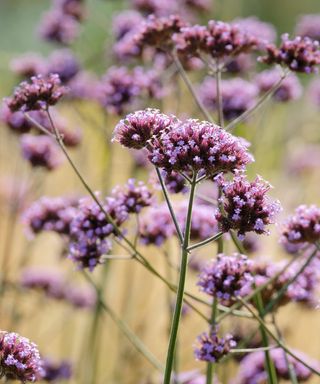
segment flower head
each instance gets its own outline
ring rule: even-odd
[[[228,306],[232,305],[235,301],[237,296],[241,296],[243,297],[250,293],[253,280],[252,271],[252,263],[245,255],[238,255],[232,256],[218,255],[217,260],[213,260],[209,263],[206,266],[202,271],[199,277],[198,285],[202,291],[218,299],[223,305]]]
[[[53,8],[63,13],[64,15],[72,17],[78,21],[82,21],[85,15],[84,0],[54,0],[53,4]]]
[[[171,172],[163,171],[162,174],[165,184],[169,192],[177,194],[178,193],[186,193],[189,189],[187,185],[186,186],[186,181],[184,177],[179,173],[174,171]]]
[[[275,28],[272,24],[260,20],[256,17],[253,16],[249,17],[236,19],[231,23],[252,36],[254,36],[263,42],[274,42],[277,36]]]
[[[296,35],[304,37],[308,37],[314,40],[316,40],[320,41],[320,14],[305,14],[307,15],[303,15],[299,18],[295,31]]]
[[[169,172],[173,171],[182,172],[204,172],[209,176],[215,175],[220,172],[234,171],[237,169],[241,169],[247,164],[253,161],[252,157],[247,151],[245,144],[239,139],[223,130],[218,126],[205,121],[201,121],[193,119],[188,119],[182,122],[178,121],[169,131],[162,131],[156,137],[152,137],[149,148],[149,160],[156,166],[164,169]]]
[[[265,355],[263,351],[258,351],[249,354],[241,361],[239,371],[235,382],[238,384],[244,384],[261,383],[267,380],[268,376],[267,372],[265,370]],[[295,373],[298,381],[301,382],[307,381],[311,376],[312,372],[300,362],[289,355],[286,358],[285,352],[280,348],[270,350],[270,356],[274,364],[278,378],[286,380],[290,379],[290,375],[288,367],[287,358],[293,367]],[[293,352],[305,361],[309,361],[315,368],[318,364],[302,353],[298,351]]]
[[[95,290],[90,286],[67,285],[65,288],[65,300],[75,308],[82,309],[92,309],[96,305],[97,299],[97,295]]]
[[[31,234],[37,234],[43,231],[52,231],[60,234],[69,235],[70,233],[70,224],[77,212],[77,200],[69,198],[55,197],[57,198],[50,198],[44,196],[32,204],[23,214],[23,222],[27,227]]]
[[[319,42],[311,40],[309,37],[303,37],[297,36],[291,41],[287,33],[282,36],[282,42],[279,48],[278,48],[271,44],[266,45],[267,55],[259,59],[266,64],[276,64],[276,63],[287,66],[290,70],[309,74],[317,71],[317,67],[320,63],[320,57]]]
[[[88,268],[92,270],[99,264],[103,262],[102,256],[107,254],[110,250],[112,245],[108,236],[113,233],[116,234],[116,231],[113,225],[109,220],[107,216],[96,203],[90,198],[85,198],[80,200],[76,216],[73,219],[70,226],[71,239],[69,247],[69,258],[73,260],[81,268]],[[126,208],[114,198],[110,197],[103,202],[104,209],[114,221],[117,226],[121,225],[127,219],[128,215]]]
[[[293,73],[290,73],[287,77],[283,79],[281,84],[272,95],[272,98],[276,101],[281,102],[285,102],[289,101],[296,100],[302,95],[302,87],[297,76]],[[281,77],[281,72],[276,67],[275,69],[267,70],[259,73],[255,78],[255,82],[261,93],[264,93],[268,91],[276,84],[280,81]]]
[[[24,78],[29,78],[33,76],[36,76],[40,74],[45,74],[47,71],[47,67],[44,58],[37,54],[33,53],[29,53],[15,58],[10,62],[10,69],[16,74]]]
[[[226,232],[232,229],[236,230],[241,238],[248,232],[254,232],[258,234],[263,234],[268,233],[266,226],[274,223],[274,218],[280,209],[280,204],[276,201],[270,201],[266,194],[272,186],[265,181],[261,177],[257,177],[253,182],[249,182],[244,174],[237,173],[232,181],[226,181],[222,178],[217,179],[222,191],[221,201],[225,213],[217,212],[216,217],[222,226],[222,230]]]
[[[145,184],[141,182],[136,183],[134,179],[129,179],[125,186],[118,186],[114,188],[112,192],[112,196],[126,209],[128,213],[140,213],[143,207],[147,207],[152,205],[153,201],[153,194]]]
[[[43,371],[42,380],[46,382],[53,382],[70,379],[72,375],[72,366],[70,362],[66,361],[57,362],[52,360],[53,359],[45,358],[42,361]]]
[[[9,379],[18,380],[23,383],[36,381],[40,379],[42,375],[42,363],[37,346],[28,339],[17,334],[3,331],[0,334],[0,376],[4,375]]]
[[[65,88],[61,86],[61,82],[58,75],[54,74],[46,76],[39,75],[31,78],[31,82],[22,82],[15,90],[13,96],[8,99],[7,102],[8,106],[12,112],[21,111],[23,112],[48,108],[50,106],[55,105],[64,94],[65,92]]]
[[[309,206],[305,205],[301,205],[295,209],[295,214],[289,217],[284,225],[282,232],[281,241],[284,244],[297,244],[298,246],[302,246],[308,244],[312,244],[320,240],[320,208],[314,205]]]
[[[125,119],[121,120],[116,127],[114,133],[114,141],[117,141],[124,146],[128,148],[140,149],[146,146],[151,137],[158,134],[163,131],[168,129],[172,126],[176,119],[173,117],[160,113],[160,111],[155,109],[147,109],[145,110],[137,111],[131,114],[127,115]]]
[[[117,41],[121,40],[124,36],[136,29],[139,24],[144,20],[143,16],[137,11],[133,10],[126,10],[118,14],[113,18],[112,27],[113,33],[115,36],[116,41]]]
[[[217,330],[213,328],[209,333],[204,333],[199,336],[197,345],[194,351],[196,359],[199,360],[213,363],[217,363],[219,360],[230,352],[230,350],[236,346],[236,342],[234,340],[232,335],[227,334],[223,338],[219,338],[217,334]]]
[[[79,72],[80,68],[79,62],[69,49],[62,49],[54,51],[49,57],[47,65],[48,69],[47,68],[48,73],[57,74],[59,77],[62,83],[66,83],[70,81]]]
[[[57,144],[51,137],[42,135],[36,136],[26,134],[21,137],[21,148],[23,157],[30,162],[33,167],[43,167],[49,170],[54,170],[62,163],[64,159],[62,154]]]
[[[221,83],[221,87],[222,109],[225,120],[231,120],[239,116],[249,109],[254,106],[257,100],[258,93],[258,89],[256,85],[240,78],[232,78],[234,79],[224,80]],[[216,111],[218,104],[218,97],[216,87],[216,80],[211,77],[207,77],[200,86],[199,93],[202,100],[205,106],[210,109]]]

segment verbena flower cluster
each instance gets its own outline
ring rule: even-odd
[[[275,64],[277,63],[288,67],[290,70],[309,74],[317,71],[317,67],[320,63],[320,57],[319,42],[311,40],[309,37],[303,37],[297,36],[291,41],[288,34],[283,34],[282,37],[282,42],[279,48],[271,44],[266,46],[267,55],[261,58],[261,61],[268,64]]]
[[[232,335],[227,334],[223,338],[218,337],[216,329],[212,328],[209,333],[204,333],[199,336],[197,340],[197,344],[194,351],[197,360],[209,362],[216,363],[229,353],[231,349],[235,347],[236,343]]]
[[[216,260],[211,260],[201,272],[198,283],[200,290],[217,299],[222,304],[226,306],[230,306],[237,300],[236,297],[241,296],[243,297],[250,293],[253,281],[252,268],[252,262],[247,257],[243,255],[227,256],[220,254]]]
[[[265,370],[265,357],[263,351],[258,351],[249,354],[241,361],[238,375],[236,379],[235,383],[240,384],[250,384],[263,382],[267,380],[268,376]],[[270,351],[270,356],[276,369],[276,373],[279,379],[290,380],[290,375],[286,358],[285,353],[281,348],[277,348]],[[308,380],[312,376],[312,371],[295,359],[288,355],[287,357],[295,372],[298,382],[303,382]],[[308,361],[312,366],[316,367],[318,365],[308,357],[298,351],[294,351],[297,355],[305,361]]]
[[[297,76],[295,74],[291,73],[282,81],[280,85],[277,89],[272,96],[274,100],[280,102],[284,102],[296,100],[300,98],[302,94],[302,87]],[[281,77],[281,72],[276,68],[274,69],[268,70],[260,72],[255,78],[255,82],[261,93],[264,93],[268,91],[280,81]]]
[[[295,210],[295,214],[289,217],[284,225],[282,232],[281,241],[283,244],[294,245],[302,246],[308,244],[314,244],[320,240],[320,208],[314,205],[309,206],[305,205],[301,205]]]
[[[240,78],[233,78],[235,79],[223,80],[221,83],[221,89],[222,109],[225,120],[231,120],[239,116],[256,104],[258,93],[258,89],[256,85]],[[199,88],[199,94],[205,106],[210,110],[217,111],[218,105],[218,97],[217,93],[216,80],[211,77],[206,77]]]
[[[42,361],[43,374],[42,375],[42,380],[46,382],[54,382],[58,381],[67,380],[71,378],[72,376],[72,366],[70,362],[66,360],[59,362],[53,360],[48,358],[44,358]]]
[[[30,382],[34,382],[38,380],[42,377],[42,363],[37,346],[28,339],[17,334],[3,331],[0,331],[0,376],[5,377],[9,380],[18,380],[23,383]]]
[[[32,110],[46,109],[50,106],[55,105],[64,94],[66,89],[62,86],[58,75],[54,74],[51,74],[46,77],[39,75],[31,78],[31,82],[22,82],[16,89],[12,97],[7,100],[9,109],[14,112],[19,110],[24,112]]]
[[[30,206],[23,214],[23,221],[27,228],[29,234],[37,234],[43,231],[51,231],[65,235],[70,235],[70,224],[76,214],[78,201],[78,199],[57,197],[58,198],[50,198],[44,196]]]
[[[222,177],[216,178],[222,190],[222,196],[220,201],[223,206],[223,212],[218,211],[216,217],[221,226],[222,230],[226,232],[232,229],[237,231],[238,236],[242,239],[247,232],[254,232],[258,234],[263,234],[268,233],[266,227],[274,222],[274,217],[280,211],[280,206],[277,201],[273,201],[268,198],[267,193],[272,187],[259,176],[252,182],[248,181],[244,174],[238,173],[231,181],[227,181]]]

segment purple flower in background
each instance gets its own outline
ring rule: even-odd
[[[232,59],[226,62],[225,67],[226,71],[230,73],[239,73],[244,74],[249,72],[253,69],[255,65],[255,61],[252,55],[243,53],[239,55]]]
[[[9,108],[5,102],[1,107],[0,114],[0,118],[1,122],[5,124],[9,127],[11,131],[17,134],[22,134],[27,133],[31,130],[32,126],[32,124],[28,121],[24,115],[24,113],[19,111],[15,112],[12,112]],[[33,117],[31,114],[38,113],[38,111],[33,111],[29,114]]]
[[[58,43],[64,45],[68,45],[72,43],[78,36],[80,32],[80,28],[79,24],[75,18],[69,15],[65,14],[60,10],[52,9],[44,14],[39,29],[39,34],[41,38],[50,42]]]
[[[53,0],[53,9],[59,10],[61,12],[65,15],[68,16],[72,17],[78,21],[82,21],[84,19],[85,15],[85,6],[84,8],[85,1],[83,0]]]
[[[285,102],[299,99],[302,94],[302,87],[298,78],[294,73],[290,73],[282,82],[278,89],[273,93],[272,98],[276,101],[281,102]],[[277,68],[269,70],[266,70],[257,74],[254,80],[260,92],[264,93],[268,91],[281,80],[281,71]]]
[[[243,238],[242,244],[246,252],[246,254],[249,254],[254,253],[258,251],[260,247],[260,245],[258,241],[258,236],[255,234],[251,232],[250,232],[246,234],[244,240]]]
[[[47,69],[48,73],[52,73],[58,75],[62,83],[67,83],[78,73],[80,69],[80,65],[78,61],[71,51],[67,49],[55,50],[49,57],[47,64]]]
[[[77,214],[70,224],[71,240],[69,246],[69,258],[75,262],[81,268],[87,268],[91,271],[99,264],[103,262],[102,256],[107,254],[111,249],[112,244],[108,238],[112,233],[116,234],[115,228],[106,215],[97,204],[90,198],[82,198],[79,203]],[[109,214],[118,227],[125,222],[128,217],[127,209],[119,202],[115,199],[109,197],[102,202],[105,212]]]
[[[26,134],[21,136],[21,144],[22,156],[27,160],[28,160],[33,167],[43,167],[50,171],[55,169],[62,164],[64,160],[63,156],[57,144],[51,137],[42,135],[36,136]]]
[[[227,120],[231,120],[239,116],[256,104],[258,93],[258,89],[256,85],[240,78],[233,78],[235,79],[223,80],[221,83],[221,89],[222,107],[224,118]],[[217,111],[218,100],[216,86],[216,80],[211,77],[206,77],[199,88],[199,94],[205,106],[213,111]]]
[[[225,181],[221,176],[217,180],[222,190],[221,204],[223,204],[224,212],[216,212],[216,218],[220,223],[223,231],[226,232],[232,229],[237,231],[239,237],[243,237],[248,232],[254,232],[258,234],[263,234],[268,233],[266,226],[274,223],[274,217],[280,210],[280,206],[279,202],[270,200],[267,194],[271,187],[268,183],[258,176],[253,182],[249,182],[244,174],[238,173],[232,181]]]
[[[186,193],[189,189],[186,183],[186,181],[184,177],[179,173],[174,171],[170,172],[166,171],[162,171],[162,176],[164,180],[166,186],[169,192],[174,194],[181,193]]]
[[[320,108],[320,79],[314,79],[310,84],[309,88],[308,89],[308,95],[310,100],[313,104],[319,108]]]
[[[179,32],[181,28],[186,25],[184,21],[177,15],[172,15],[164,17],[157,17],[154,15],[150,15],[145,21],[141,29],[136,36],[136,41],[139,46],[143,48],[149,46],[154,47],[165,50],[172,49],[174,45],[172,38],[173,34]]]
[[[218,228],[217,221],[215,218],[215,211],[214,207],[209,207],[205,205],[201,204],[195,203],[191,220],[191,227],[190,240],[204,240],[218,232]],[[182,201],[175,206],[176,211],[176,215],[182,229],[184,231],[187,213],[188,205],[187,201]]]
[[[90,100],[94,101],[98,101],[100,96],[101,89],[100,88],[100,83],[96,75],[90,72],[82,70],[76,75],[68,82],[68,97],[76,99]]]
[[[247,151],[246,145],[239,139],[223,130],[218,126],[205,121],[201,121],[193,119],[188,119],[182,122],[178,121],[170,130],[161,132],[156,137],[152,137],[148,148],[150,153],[149,158],[154,165],[169,172],[173,171],[190,173],[202,171],[208,176],[215,175],[220,172],[226,172],[244,168],[245,165],[253,161],[252,157]]]
[[[8,380],[18,380],[23,383],[30,382],[34,382],[40,379],[43,373],[42,367],[42,363],[37,346],[28,339],[17,334],[3,331],[0,332],[0,372],[1,376],[5,376]]]
[[[303,15],[299,18],[295,31],[296,35],[304,37],[308,37],[314,40],[316,40],[320,41],[320,14],[306,14],[308,15]]]
[[[128,148],[139,149],[145,147],[152,136],[168,129],[175,123],[176,119],[174,116],[168,116],[155,109],[147,109],[145,110],[137,111],[126,116],[125,119],[121,120],[115,128],[113,141],[117,141],[122,145]]]
[[[144,212],[140,219],[140,239],[142,244],[146,245],[150,245],[152,244],[158,246],[162,245],[164,242],[175,234],[175,230],[170,213],[166,205],[164,204],[158,206],[150,208]]]
[[[47,70],[45,59],[36,53],[28,53],[13,59],[10,63],[10,69],[16,74],[24,78],[28,78],[42,74],[42,75],[46,74]]]
[[[152,205],[154,201],[152,191],[142,182],[137,182],[133,179],[129,179],[127,183],[123,186],[119,186],[115,187],[112,191],[112,195],[117,202],[121,205],[126,209],[128,213],[140,213],[143,208],[147,207]]]
[[[32,204],[23,214],[23,221],[31,234],[37,234],[43,231],[51,231],[68,236],[70,233],[70,224],[76,214],[78,201],[76,199],[57,197],[46,197],[44,196]]]
[[[314,205],[306,206],[308,205],[301,205],[297,207],[294,214],[288,218],[283,227],[282,231],[281,242],[284,244],[295,244],[303,246],[309,244],[313,244],[320,240],[320,208]]]
[[[97,295],[95,290],[90,286],[86,286],[70,285],[65,287],[65,300],[74,307],[80,309],[92,309],[96,305],[97,299]]]
[[[242,30],[251,35],[256,37],[258,39],[263,42],[269,42],[271,43],[275,41],[277,36],[275,28],[272,24],[259,20],[256,16],[250,16],[252,17],[242,18],[236,19],[232,21],[232,25],[235,25]]]
[[[271,44],[266,45],[267,55],[259,59],[266,64],[276,64],[276,63],[287,66],[290,70],[309,74],[313,72],[317,72],[317,67],[320,63],[320,57],[319,42],[311,40],[309,37],[303,37],[297,36],[291,41],[288,34],[284,34],[282,37],[282,41],[279,48]]]
[[[265,355],[263,351],[258,351],[249,354],[241,361],[238,374],[233,384],[251,384],[262,383],[267,381],[268,376],[265,370]],[[269,353],[274,364],[277,375],[279,379],[289,380],[290,378],[287,361],[284,352],[281,348],[271,349]],[[312,375],[312,371],[311,371],[301,363],[289,355],[287,357],[292,365],[298,381],[301,382],[307,381]],[[312,360],[299,351],[293,351],[296,355],[316,368],[319,364]]]
[[[60,300],[64,299],[64,290],[65,280],[60,271],[50,268],[30,267],[23,270],[21,274],[20,281],[21,286],[26,289],[38,290],[42,293],[44,293],[47,297]]]
[[[64,94],[66,89],[62,86],[58,75],[54,74],[51,74],[47,76],[39,75],[35,77],[31,77],[31,82],[23,81],[15,90],[13,96],[7,99],[8,106],[12,112],[20,111],[24,112],[34,110],[45,109],[50,106],[55,105]]]
[[[217,260],[213,260],[205,266],[201,273],[197,284],[200,288],[200,290],[218,299],[220,303],[226,306],[231,306],[236,301],[236,297],[239,296],[244,297],[250,293],[253,280],[252,271],[252,263],[245,255],[236,255],[232,256],[218,255]]]
[[[53,382],[70,379],[72,376],[72,364],[68,361],[63,360],[63,361],[58,362],[48,358],[44,358],[42,361],[43,372],[42,377],[41,379],[46,382]]]
[[[223,357],[229,353],[231,349],[235,347],[236,343],[232,335],[227,334],[223,338],[219,338],[217,334],[217,329],[212,328],[209,333],[204,333],[199,336],[197,340],[197,344],[194,351],[195,357],[197,360],[209,362],[213,363],[217,363]]]
[[[121,40],[124,36],[133,31],[137,29],[138,26],[142,23],[144,19],[142,15],[137,11],[133,10],[125,10],[127,11],[123,11],[114,17],[113,16],[112,27],[113,33],[115,37],[116,41],[117,41]]]
[[[176,11],[177,11],[177,6],[176,1],[168,0],[131,0],[132,4],[133,7],[142,13],[146,15],[154,14],[158,16],[162,15],[163,16],[167,16],[171,14]]]

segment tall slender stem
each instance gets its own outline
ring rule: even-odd
[[[221,128],[224,128],[224,124],[223,107],[223,102],[221,90],[221,70],[219,66],[219,62],[217,59],[216,66],[216,72],[215,70],[216,78],[216,89],[217,99],[218,119],[218,123]]]
[[[171,328],[169,343],[168,347],[165,371],[164,378],[164,384],[170,384],[171,377],[174,357],[174,353],[175,349],[179,326],[184,295],[184,291],[186,278],[188,255],[188,247],[190,238],[191,226],[192,210],[196,187],[196,179],[197,175],[194,173],[191,185],[190,192],[188,208],[186,220],[184,239],[181,251],[181,256],[180,273],[177,294],[174,313]]]
[[[268,376],[268,383],[271,384],[277,384],[277,377],[274,365],[270,355],[269,350],[265,350],[265,363],[266,369]],[[264,311],[262,298],[261,293],[262,292],[258,292],[256,295],[255,300],[259,315],[263,318],[263,311]],[[269,346],[269,342],[267,333],[264,327],[260,326],[260,331],[262,339],[263,346],[267,348]]]
[[[172,56],[175,63],[182,78],[190,92],[195,102],[204,116],[209,122],[213,123],[213,121],[209,113],[196,93],[193,86],[180,61],[176,53],[172,53],[174,54]]]
[[[207,366],[206,377],[206,384],[212,384],[213,380],[213,377],[214,373],[215,363],[208,362]],[[213,327],[214,327],[216,322],[217,308],[218,301],[216,297],[213,299],[212,308],[211,318],[211,322],[210,326]]]

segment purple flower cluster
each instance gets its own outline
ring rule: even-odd
[[[8,99],[7,102],[8,106],[12,112],[21,111],[23,112],[48,108],[50,106],[55,105],[64,94],[66,89],[62,86],[58,75],[54,74],[51,74],[45,77],[40,75],[31,78],[31,82],[22,82],[15,90],[13,96]]]
[[[218,232],[218,228],[217,221],[215,218],[215,209],[202,204],[194,203],[193,210],[193,214],[191,220],[191,225],[190,240],[204,240]],[[176,215],[182,229],[183,230],[185,229],[185,225],[187,213],[188,205],[186,201],[182,201],[176,205]]]
[[[175,45],[178,52],[182,55],[193,56],[197,56],[202,53],[208,54],[217,59],[223,59],[237,56],[242,53],[249,53],[256,49],[259,44],[259,39],[240,28],[236,25],[234,25],[220,21],[212,20],[208,22],[208,26],[201,26],[197,25],[181,28],[181,32],[174,36]]]
[[[91,309],[95,306],[97,298],[95,290],[90,286],[83,286],[76,284],[72,284],[66,281],[65,277],[61,273],[60,271],[50,268],[30,267],[23,270],[21,275],[20,282],[21,286],[26,289],[36,290],[44,294],[49,298],[66,302],[75,308],[86,309]]]
[[[216,329],[212,328],[209,333],[204,333],[199,336],[197,345],[194,350],[195,356],[197,360],[209,362],[213,363],[217,363],[223,357],[229,353],[231,349],[235,347],[236,343],[232,335],[227,334],[222,338],[218,337]]]
[[[314,205],[309,206],[301,205],[295,210],[295,214],[289,217],[284,225],[282,230],[281,243],[291,245],[303,246],[307,244],[314,244],[320,240],[320,208]]]
[[[134,179],[129,179],[127,183],[123,186],[118,186],[113,189],[112,195],[118,202],[129,214],[134,213],[140,213],[143,208],[147,207],[152,205],[154,200],[153,195],[149,188],[142,182],[136,183]]]
[[[71,44],[76,39],[79,34],[80,28],[80,23],[83,19],[85,15],[84,0],[54,0],[52,8],[47,12],[44,15],[40,25],[39,32],[42,38],[48,41],[66,45]]]
[[[290,73],[282,82],[278,89],[274,92],[272,96],[275,101],[281,102],[285,102],[299,99],[302,94],[302,87],[298,78],[294,73]],[[261,93],[264,93],[268,91],[276,84],[280,81],[281,77],[281,72],[276,67],[275,69],[267,70],[261,72],[256,76],[254,81],[258,88]]]
[[[70,379],[72,376],[72,366],[70,362],[66,361],[57,362],[52,360],[53,359],[44,358],[42,361],[43,372],[42,377],[41,379],[46,382],[53,382]]]
[[[185,193],[187,192],[189,188],[186,184],[186,180],[180,173],[173,171],[171,172],[163,171],[162,174],[165,184],[169,192],[174,194],[181,193]]]
[[[138,46],[142,48],[150,46],[164,50],[171,50],[174,45],[172,38],[173,34],[179,32],[186,24],[180,17],[176,15],[172,15],[168,16],[158,17],[154,15],[149,15],[145,22],[135,37]]]
[[[166,205],[162,203],[162,205],[152,207],[147,210],[140,220],[140,239],[143,245],[154,245],[159,246],[163,244],[166,240],[174,235],[175,231],[172,221],[170,213]]]
[[[0,373],[1,377],[4,376],[9,380],[18,380],[24,383],[38,381],[42,376],[43,372],[42,367],[42,363],[37,346],[28,339],[17,334],[3,331],[0,334]]]
[[[49,268],[30,267],[23,270],[21,275],[20,282],[21,286],[26,289],[38,290],[43,293],[48,297],[54,299],[60,300],[64,299],[65,294],[64,291],[64,287],[65,283],[64,278],[59,271]]]
[[[250,293],[253,280],[252,271],[252,263],[245,255],[236,255],[232,256],[218,255],[217,260],[213,260],[209,263],[206,266],[202,271],[199,277],[198,285],[203,292],[218,299],[221,304],[228,306],[232,305],[236,300],[236,296],[240,296],[244,297]]]
[[[261,383],[267,381],[268,375],[265,369],[265,355],[263,351],[258,351],[249,354],[241,361],[239,371],[235,381],[238,384],[252,384]],[[270,350],[270,355],[275,367],[277,375],[279,379],[289,380],[290,376],[286,357],[284,351],[280,348]],[[311,377],[312,373],[310,370],[301,363],[292,357],[288,355],[289,361],[292,365],[297,378],[298,382],[302,382],[306,381]],[[315,367],[319,365],[312,360],[300,352],[294,351],[301,359],[308,362]]]
[[[167,116],[156,110],[148,109],[144,111],[139,111],[133,114],[129,115],[116,126],[114,140],[129,148],[140,149],[146,146],[149,152],[149,159],[152,164],[169,172],[204,172],[209,176],[215,175],[221,172],[233,172],[238,169],[243,169],[245,165],[253,161],[252,157],[247,151],[247,147],[245,143],[239,139],[223,130],[218,126],[205,121],[201,121],[193,119],[189,119],[181,121],[173,116]]]
[[[221,87],[222,109],[225,120],[231,120],[239,116],[256,104],[258,93],[258,89],[256,85],[240,78],[233,78],[235,79],[223,80],[221,83]],[[217,111],[218,102],[218,98],[215,79],[211,77],[206,77],[199,88],[199,94],[205,106],[210,110]]]
[[[282,42],[279,48],[278,48],[272,44],[266,45],[267,55],[259,59],[266,64],[276,64],[276,63],[287,66],[290,70],[309,74],[313,72],[317,72],[317,67],[320,63],[320,57],[319,42],[311,40],[309,37],[303,37],[297,36],[291,41],[287,33],[282,36]]]
[[[124,38],[124,36],[136,29],[143,21],[144,19],[142,15],[137,11],[133,10],[127,10],[120,13],[113,18],[112,25],[113,34],[114,34],[116,41],[118,41]]]
[[[152,138],[149,150],[150,153],[149,158],[154,165],[167,171],[187,172],[197,172],[201,171],[210,176],[215,175],[220,172],[226,172],[244,168],[245,165],[253,161],[252,156],[248,153],[245,145],[237,138],[223,130],[218,126],[205,121],[200,121],[193,119],[188,119],[182,122],[177,121],[171,130],[159,132],[160,134]]]
[[[269,23],[260,20],[254,16],[241,19],[235,19],[232,23],[232,25],[235,25],[242,30],[251,35],[256,37],[258,39],[263,42],[273,42],[276,40],[277,34],[275,29],[273,25]]]
[[[83,70],[80,72],[68,82],[68,87],[69,91],[68,93],[68,97],[76,99],[90,100],[94,101],[98,101],[100,96],[100,82],[96,75],[90,72]]]
[[[147,145],[152,136],[156,135],[163,131],[170,129],[173,125],[176,118],[172,116],[168,116],[155,109],[147,109],[145,110],[137,111],[127,116],[116,125],[114,132],[114,137],[113,141],[117,141],[122,145],[128,148],[137,149],[142,149]]]
[[[42,75],[46,73],[46,63],[43,57],[38,54],[34,53],[28,53],[13,59],[10,63],[10,69],[16,74],[24,78],[29,78],[36,75],[43,74]]]
[[[69,258],[73,260],[81,268],[88,268],[92,271],[98,264],[103,262],[102,256],[107,254],[111,248],[111,242],[107,237],[113,233],[116,234],[114,226],[109,220],[107,216],[96,203],[90,198],[84,198],[79,201],[77,213],[70,225],[70,234],[71,238],[69,248]],[[103,203],[104,210],[114,221],[117,227],[124,223],[128,217],[128,213],[125,207],[119,202],[115,198],[109,197]]]
[[[155,98],[161,98],[163,94],[162,84],[157,73],[153,70],[145,71],[140,67],[137,67],[130,71],[125,67],[111,67],[103,77],[101,81],[100,90],[100,103],[106,108],[108,112],[120,115],[124,112],[136,105],[139,97],[147,96]]]
[[[58,197],[54,198],[46,197],[44,196],[32,204],[23,214],[23,221],[27,228],[29,233],[33,234],[37,234],[43,231],[51,231],[68,236],[70,233],[70,224],[76,214],[78,201],[75,199]]]
[[[64,159],[62,154],[57,144],[51,137],[42,135],[36,136],[26,134],[21,136],[21,145],[22,155],[25,159],[29,161],[32,167],[43,167],[50,171],[55,169],[62,163]]]
[[[320,14],[307,14],[309,15],[304,15],[299,18],[295,31],[296,35],[304,37],[308,37],[314,40],[316,40],[320,41]]]
[[[253,182],[249,182],[244,174],[239,173],[230,181],[225,181],[223,177],[219,177],[217,181],[222,189],[221,203],[223,204],[223,213],[217,211],[216,218],[221,225],[223,231],[226,232],[232,229],[237,231],[239,237],[243,238],[246,233],[251,231],[260,234],[268,233],[266,226],[274,223],[274,216],[280,211],[280,206],[278,202],[269,200],[266,194],[269,190],[272,187],[259,176]]]

